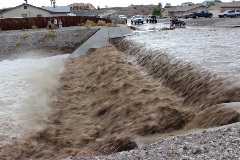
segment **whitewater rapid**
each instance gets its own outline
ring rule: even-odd
[[[50,99],[50,97],[57,88],[59,83],[58,82],[59,75],[64,71],[64,63],[68,55],[58,55],[58,56],[36,59],[31,59],[29,58],[13,60],[14,61],[5,60],[0,62],[0,76],[1,74],[0,83],[0,146],[4,145],[15,139],[19,139],[32,132],[40,129],[43,127],[43,123],[47,118],[50,109],[48,104],[54,99]]]
[[[126,38],[138,44],[144,45],[145,48],[149,50],[159,51],[173,57],[193,64],[200,68],[205,70],[210,71],[222,77],[229,78],[235,81],[240,81],[240,71],[239,67],[240,63],[240,56],[239,37],[240,35],[239,28],[188,28],[184,29],[182,28],[166,31],[142,32]]]

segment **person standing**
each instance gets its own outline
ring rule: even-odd
[[[60,18],[59,23],[59,27],[61,30],[62,26],[62,22]]]
[[[48,28],[51,29],[52,24],[51,19],[48,21]]]
[[[58,27],[58,23],[56,18],[54,18],[54,24],[56,30]]]

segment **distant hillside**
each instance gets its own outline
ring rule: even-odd
[[[127,15],[125,16],[130,17],[134,15],[148,15],[152,13],[152,8],[155,6],[153,5],[132,5],[128,7],[116,7],[106,8],[102,8],[98,10],[72,10],[73,13],[80,16],[81,15],[108,15],[107,13],[111,14],[115,12],[116,13],[120,15]]]

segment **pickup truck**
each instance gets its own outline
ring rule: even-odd
[[[136,24],[134,25],[139,24],[141,24],[139,23],[143,24],[143,20],[144,21],[142,16],[140,15],[136,15],[135,17],[134,15],[131,19],[131,24]]]
[[[219,18],[224,18],[229,17],[234,18],[232,17],[238,18],[236,17],[240,16],[240,12],[237,10],[226,10],[225,12],[221,13],[217,16],[219,16]]]
[[[210,18],[214,15],[213,14],[207,11],[200,10],[197,12],[191,13],[189,14],[189,18],[197,18],[201,17]]]

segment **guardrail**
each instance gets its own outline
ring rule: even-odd
[[[79,24],[85,23],[88,20],[94,21],[96,23],[99,21],[97,20],[102,20],[106,22],[107,23],[111,23],[111,21],[110,19],[102,18],[89,17],[77,16],[62,16],[60,17],[42,17],[24,18],[14,18],[0,19],[0,29],[3,30],[17,30],[28,29],[32,29],[32,26],[37,26],[37,28],[46,28],[49,20],[51,19],[53,24],[53,19],[56,18],[59,22],[60,18],[63,24],[63,27],[76,26]]]

